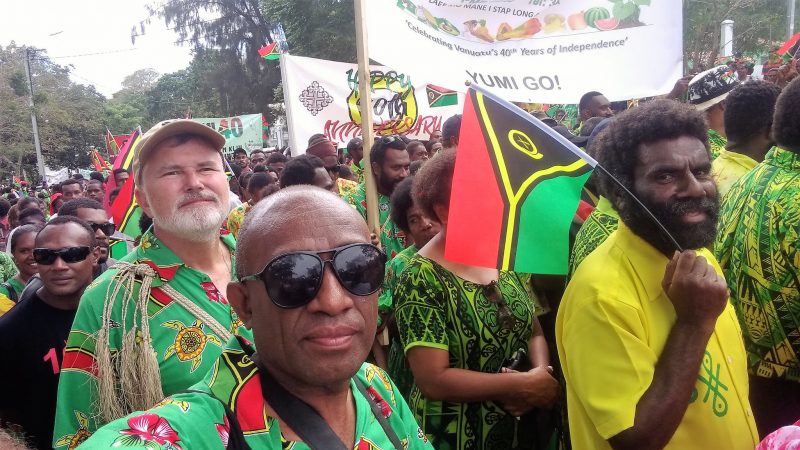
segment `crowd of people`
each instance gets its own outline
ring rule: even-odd
[[[579,100],[580,126],[572,131],[553,118],[535,115],[603,165],[588,180],[572,223],[568,275],[516,273],[452,262],[445,257],[451,189],[457,154],[473,144],[460,139],[461,116],[450,117],[426,142],[395,135],[377,137],[370,149],[358,138],[341,149],[324,134],[310,135],[305,152],[292,158],[278,151],[236,149],[228,161],[222,152],[226,138],[207,126],[187,119],[165,120],[144,133],[134,150],[132,169],[72,178],[51,187],[5,186],[0,203],[0,325],[0,352],[6,361],[0,375],[0,444],[2,448],[70,449],[422,449],[789,449],[800,444],[800,79],[785,84],[741,78],[730,66],[720,66],[680,81],[667,98],[651,99],[616,114],[604,94],[592,90]],[[139,237],[119,234],[107,206],[122,186],[131,182],[142,214]],[[367,176],[377,186],[377,228],[367,228]],[[121,244],[127,255],[112,260],[110,248]]]

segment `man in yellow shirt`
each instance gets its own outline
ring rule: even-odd
[[[677,252],[673,243],[623,191],[602,177],[601,182],[620,216],[619,228],[578,266],[566,290],[557,316],[556,331],[558,351],[567,385],[567,402],[572,443],[575,450],[630,449],[700,449],[752,450],[759,441],[749,402],[746,357],[738,321],[728,301],[727,286],[716,261],[706,247],[713,242],[719,207],[718,193],[710,173],[711,163],[705,123],[701,114],[688,106],[669,100],[656,100],[619,115],[598,140],[600,163],[630,189],[655,215],[685,251]]]
[[[734,88],[727,98],[724,118],[728,139],[726,147],[712,163],[712,172],[721,198],[725,196],[735,182],[761,162],[774,143],[771,134],[772,123],[776,102],[781,90],[775,84],[763,81],[751,81]]]

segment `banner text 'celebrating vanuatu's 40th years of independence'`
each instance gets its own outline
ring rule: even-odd
[[[612,101],[666,94],[682,75],[682,3],[669,0],[371,0],[367,5],[368,36],[370,57],[391,68],[431,83],[464,92],[466,82],[474,82],[511,101],[545,103],[577,103],[581,95],[591,90],[600,90]]]

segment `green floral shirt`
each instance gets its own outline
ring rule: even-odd
[[[190,388],[199,392],[177,394],[164,400],[148,411],[138,412],[117,420],[97,431],[81,448],[86,450],[133,447],[151,449],[213,450],[227,448],[232,439],[230,422],[222,402],[234,413],[246,442],[252,449],[267,450],[309,450],[305,443],[286,440],[281,431],[281,424],[268,412],[263,396],[258,369],[250,357],[253,352],[252,347],[241,339],[233,338],[203,381]],[[386,450],[394,448],[371,408],[371,402],[375,402],[406,450],[425,450],[433,449],[416,422],[407,405],[385,373],[374,365],[363,363],[351,382],[351,388],[356,414],[356,443],[354,450]],[[360,380],[372,400],[368,400],[355,388],[356,379]]]
[[[767,153],[765,160],[737,181],[723,199],[717,237],[714,249],[731,291],[731,299],[743,330],[749,368],[752,374],[767,378],[780,378],[800,382],[800,283],[800,170],[800,156],[787,150],[773,149]]]
[[[16,265],[14,264],[12,256],[0,249],[0,283],[4,282],[10,279],[16,275],[18,271]]]
[[[711,129],[708,130],[711,158],[712,162],[716,159],[725,148],[727,144],[727,140],[716,131]]]
[[[200,381],[213,366],[223,350],[225,338],[214,333],[208,325],[165,294],[161,287],[167,284],[198,305],[232,333],[251,337],[251,333],[246,329],[231,308],[223,293],[217,289],[208,275],[186,265],[149,230],[142,237],[141,244],[121,261],[147,264],[156,271],[157,277],[153,280],[147,307],[152,345],[159,363],[162,390],[166,396],[185,389]],[[104,424],[95,408],[98,401],[98,383],[95,350],[97,334],[101,328],[104,305],[107,296],[119,282],[116,269],[112,267],[91,283],[84,293],[68,338],[61,370],[55,420],[54,447],[71,449]],[[121,303],[125,294],[121,291],[115,299],[110,314],[109,348],[113,354],[121,348],[123,331],[131,330],[135,303],[130,301],[123,316]],[[226,232],[220,238],[233,253],[236,241]],[[136,279],[132,293],[137,299],[142,279]],[[236,266],[232,258],[231,267]]]
[[[406,247],[406,238],[404,233],[393,221],[390,216],[390,212],[391,206],[389,197],[383,195],[378,193],[379,220],[380,232],[380,242],[389,260],[392,259]],[[365,184],[358,184],[357,189],[348,195],[342,196],[346,201],[355,207],[366,221],[366,193]]]
[[[360,185],[364,183],[364,170],[362,166],[363,162],[364,161],[360,161],[359,163],[353,162],[350,167],[353,174],[357,176],[357,181]]]
[[[498,373],[504,362],[520,349],[527,350],[532,331],[535,308],[519,278],[513,272],[501,272],[497,283],[503,303],[494,300],[489,287],[476,284],[460,278],[433,261],[417,254],[409,263],[399,278],[395,292],[397,327],[406,353],[417,346],[446,350],[449,354],[450,367],[486,373]],[[407,401],[436,450],[532,448],[532,443],[519,442],[518,421],[493,402],[456,403],[426,399],[417,386],[413,386]],[[510,322],[503,318],[514,318]]]
[[[600,197],[595,208],[586,219],[576,235],[569,263],[569,275],[573,274],[581,262],[593,251],[601,244],[618,228],[619,216],[610,201],[604,197]]]

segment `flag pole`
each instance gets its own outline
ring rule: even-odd
[[[367,42],[367,33],[365,15],[366,0],[354,0],[357,57],[358,61],[358,83],[360,103],[359,108],[360,109],[363,146],[364,183],[366,188],[367,216],[368,229],[380,237],[377,187],[373,176],[370,157],[370,150],[373,144],[373,124],[372,115],[371,82]]]

